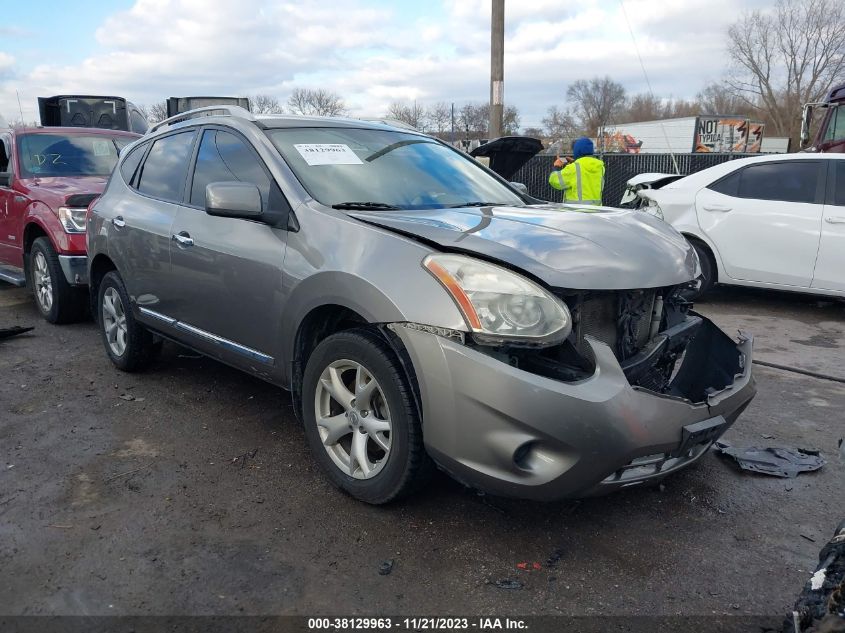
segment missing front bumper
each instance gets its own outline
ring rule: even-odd
[[[423,332],[400,328],[398,332],[413,362],[420,385],[425,445],[443,468],[468,485],[496,494],[546,500],[606,493],[618,488],[657,479],[697,461],[712,441],[729,428],[756,393],[751,371],[751,338],[744,336],[736,343],[703,317],[701,329],[688,349],[667,393],[659,393],[630,383],[609,345],[590,339],[597,370],[587,379],[567,383],[521,370],[457,342]],[[726,421],[712,434],[694,436],[684,447],[684,428],[720,416]],[[703,377],[696,379],[695,365],[699,366]],[[642,469],[660,463],[660,468]]]

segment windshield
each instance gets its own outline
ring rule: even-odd
[[[288,128],[267,131],[268,135],[308,192],[318,201],[328,206],[336,205],[340,208],[407,209],[457,207],[472,204],[521,205],[525,202],[505,185],[486,172],[472,160],[433,139],[413,134],[385,130],[334,128]],[[357,203],[367,203],[360,208]]]
[[[43,134],[27,134],[20,139],[18,152],[23,177],[72,176],[108,176],[117,162],[119,149],[136,139],[128,136]]]

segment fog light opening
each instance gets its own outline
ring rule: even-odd
[[[532,456],[532,450],[535,444],[533,441],[522,443],[513,453],[513,463],[520,469],[526,471],[534,471],[531,458]]]

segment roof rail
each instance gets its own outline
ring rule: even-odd
[[[196,118],[212,116],[231,116],[252,121],[256,120],[254,115],[247,110],[239,106],[223,105],[214,105],[195,109],[180,113],[174,116],[163,120],[151,126],[148,133],[152,133],[162,128],[184,121]]]

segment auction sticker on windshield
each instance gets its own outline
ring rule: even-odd
[[[294,147],[310,166],[323,165],[346,165],[363,164],[359,157],[345,144],[294,144]]]

